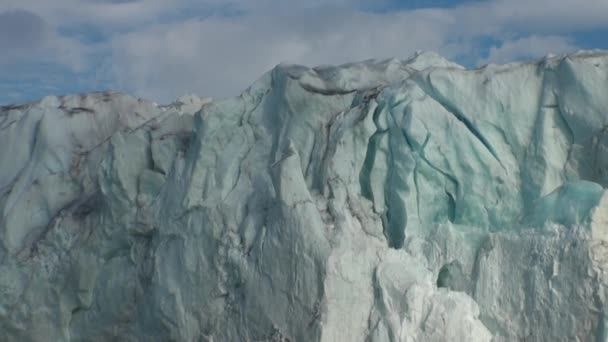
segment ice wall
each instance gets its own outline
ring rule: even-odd
[[[515,63],[468,70],[431,53],[418,53],[407,60],[370,61],[311,69],[293,65],[279,65],[237,97],[218,101],[189,95],[166,107],[114,92],[45,98],[29,105],[0,107],[0,341],[17,341],[605,341],[608,268],[608,52],[588,51],[526,63]]]

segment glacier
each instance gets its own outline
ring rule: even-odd
[[[467,69],[430,52],[420,52],[405,60],[371,60],[337,66],[306,67],[281,63],[236,98],[214,99],[188,95],[167,106],[115,92],[46,97],[34,103],[0,107],[0,341],[424,341],[608,341],[608,51],[582,51],[538,60]]]

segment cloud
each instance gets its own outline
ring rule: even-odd
[[[290,16],[274,17],[267,15],[256,15],[234,18],[211,18],[164,25],[118,37],[112,45],[114,74],[122,88],[163,101],[172,99],[186,91],[211,96],[235,95],[268,70],[281,62],[287,62],[309,65],[334,64],[371,58],[406,57],[417,49],[441,51],[445,41],[439,24],[442,19],[433,13],[400,13],[389,15],[381,15],[351,11],[322,12],[309,11]]]
[[[367,7],[371,4],[383,4],[391,0],[378,0],[374,2],[369,0],[313,0],[307,1],[285,0],[55,0],[51,1],[29,0],[4,0],[0,5],[0,11],[15,9],[22,9],[39,15],[55,25],[70,26],[85,24],[92,24],[100,27],[120,30],[137,28],[191,16],[195,17],[215,15],[224,13],[255,14],[261,13],[286,14],[292,13],[302,10],[328,8],[339,8],[358,9]]]
[[[485,17],[499,23],[504,26],[510,26],[525,30],[532,30],[546,32],[566,32],[574,30],[586,30],[601,27],[608,27],[608,1],[602,0],[508,0],[494,0],[478,7],[485,12]]]
[[[371,58],[406,57],[416,50],[431,50],[469,64],[480,62],[498,62],[541,56],[549,52],[561,52],[575,50],[578,43],[568,38],[571,33],[608,27],[608,0],[567,0],[504,0],[470,1],[448,8],[433,8],[433,1],[418,1],[426,8],[371,12],[370,8],[398,8],[404,4],[395,0],[134,0],[4,0],[0,5],[0,13],[21,13],[24,19],[0,20],[0,43],[13,45],[12,52],[0,57],[0,63],[10,55],[13,60],[23,57],[51,60],[76,70],[109,74],[99,75],[104,79],[110,76],[114,87],[161,101],[169,101],[184,93],[218,96],[235,95],[276,64],[284,61],[309,65],[341,63]],[[31,38],[16,40],[3,32],[19,32],[1,27],[9,24],[13,26],[30,25],[22,34],[31,34]],[[100,39],[87,39],[87,29],[103,33]],[[91,56],[104,57],[103,68],[89,61]],[[20,50],[18,43],[27,45]]]
[[[61,36],[41,17],[33,13],[23,10],[11,10],[4,12],[0,12],[0,45],[4,51],[0,56],[0,64],[9,64],[22,63],[30,61],[41,62],[56,62],[66,66],[75,71],[82,70],[85,64],[85,59],[82,54],[83,48],[78,42]]]
[[[307,1],[291,0],[55,0],[51,1],[29,0],[4,0],[0,5],[0,12],[11,9],[23,9],[39,15],[55,25],[70,25],[77,23],[92,23],[103,26],[116,25],[131,27],[138,27],[143,24],[150,24],[162,19],[175,18],[185,14],[195,16],[214,14],[227,10],[244,14],[254,14],[269,13],[282,15],[295,14],[301,10],[336,8],[355,10],[403,6],[403,2],[395,0],[311,0]],[[436,8],[437,10],[449,12],[460,24],[464,30],[495,26],[499,27],[516,26],[527,29],[543,30],[584,30],[600,26],[608,27],[608,0],[528,0],[488,0],[484,1],[468,0],[461,5],[449,8]],[[445,1],[416,1],[419,7],[434,8],[433,4],[445,3]]]
[[[505,63],[516,60],[537,58],[545,56],[548,52],[559,54],[574,51],[577,47],[569,38],[561,36],[534,36],[527,37],[503,42],[500,46],[491,47],[487,58],[481,61],[480,64],[489,62],[496,63]]]
[[[14,10],[0,13],[0,44],[5,51],[28,50],[36,48],[44,44],[47,38],[47,33],[46,22],[38,16],[29,12],[21,10]]]
[[[236,95],[254,80],[281,61],[308,65],[335,64],[371,58],[406,57],[416,50],[432,50],[451,58],[471,62],[505,62],[514,59],[538,57],[550,52],[558,53],[575,50],[577,45],[566,37],[550,33],[563,31],[563,25],[585,25],[590,28],[608,25],[608,11],[596,12],[572,1],[556,0],[551,8],[546,0],[530,1],[521,0],[473,2],[452,8],[430,8],[380,13],[371,13],[354,9],[346,10],[345,6],[363,7],[370,4],[363,1],[335,0],[328,5],[319,1],[305,2],[307,7],[289,12],[285,7],[295,2],[270,0],[248,2],[236,0],[229,3],[247,12],[233,17],[215,16],[167,23],[136,30],[116,37],[112,44],[114,77],[121,88],[162,101],[167,101],[187,92],[210,96]],[[489,38],[497,43],[493,46],[484,46],[483,40]],[[589,0],[601,8],[605,7],[603,1]],[[570,11],[575,14],[567,20],[563,18]],[[486,59],[481,53],[484,49],[488,50]]]

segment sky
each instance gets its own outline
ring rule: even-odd
[[[168,103],[185,94],[216,97],[235,96],[278,63],[294,63],[310,66],[345,63],[373,58],[406,58],[416,51],[433,51],[467,67],[539,58],[551,53],[560,54],[582,49],[608,49],[608,0],[135,0],[0,0],[0,104],[29,102],[45,96],[106,90],[122,91],[161,103]]]

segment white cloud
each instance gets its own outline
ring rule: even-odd
[[[283,61],[309,65],[341,63],[371,58],[397,57],[404,58],[416,50],[432,50],[451,58],[463,56],[472,61],[480,61],[479,38],[491,36],[501,44],[491,48],[486,61],[501,62],[575,50],[576,44],[552,32],[562,32],[564,25],[587,27],[599,27],[608,25],[608,11],[597,11],[568,0],[554,0],[548,8],[548,1],[500,0],[471,3],[454,8],[434,8],[376,14],[336,7],[320,9],[320,1],[306,3],[309,8],[287,13],[284,5],[267,12],[272,6],[279,3],[275,0],[252,1],[258,8],[241,1],[232,1],[233,5],[251,12],[232,18],[218,17],[165,24],[134,31],[116,38],[113,45],[114,56],[113,63],[116,78],[120,85],[130,91],[166,102],[187,91],[212,96],[236,95],[264,72]],[[365,5],[364,1],[334,0],[332,6]],[[588,0],[597,10],[606,7],[604,0]]]
[[[505,63],[516,60],[525,59],[537,58],[545,56],[548,52],[557,54],[570,52],[576,49],[576,47],[569,38],[560,36],[532,36],[503,42],[501,46],[491,48],[487,58],[479,63]]]
[[[115,74],[121,85],[129,90],[163,101],[170,100],[183,93],[188,92],[214,96],[235,95],[279,62],[287,62],[311,65],[340,63],[371,58],[406,57],[417,49],[441,51],[445,42],[440,23],[442,18],[433,13],[401,13],[389,15],[379,15],[357,12],[318,13],[313,11],[303,15],[276,18],[258,15],[236,18],[212,18],[205,20],[192,20],[128,34],[117,38],[113,46],[113,58]]]
[[[168,101],[184,93],[194,92],[203,95],[219,96],[234,95],[276,64],[285,61],[309,65],[341,63],[375,57],[405,57],[415,50],[433,50],[449,58],[464,57],[468,60],[502,62],[514,59],[542,56],[549,52],[557,53],[576,49],[576,42],[569,40],[566,35],[575,31],[608,27],[608,0],[500,0],[476,1],[452,8],[433,8],[373,14],[361,9],[397,2],[397,0],[160,0],[5,0],[0,3],[0,14],[10,9],[21,8],[41,18],[45,24],[44,51],[58,62],[79,70],[87,67],[86,58],[91,53],[108,55],[106,62],[117,85],[126,90],[161,101]],[[87,45],[58,34],[58,29],[80,29],[84,24],[109,34],[110,40],[96,45]],[[485,60],[480,55],[480,38],[489,38],[498,41]],[[28,50],[20,55],[39,56],[39,52]],[[226,12],[237,13],[233,16],[223,16]]]

